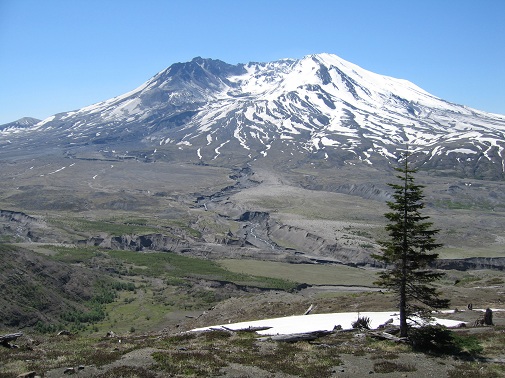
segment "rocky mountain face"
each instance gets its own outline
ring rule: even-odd
[[[300,161],[309,162],[327,162],[332,165],[365,165],[381,167],[397,160],[399,150],[408,145],[419,168],[447,175],[500,180],[505,177],[505,116],[487,113],[445,101],[430,94],[408,81],[380,75],[365,70],[334,55],[317,53],[298,60],[288,59],[272,62],[231,65],[218,60],[196,58],[189,62],[174,64],[129,93],[74,111],[57,114],[34,124],[11,124],[0,126],[0,155],[11,156],[29,151],[59,150],[72,154],[91,149],[106,155],[124,156],[135,154],[149,159],[182,158],[196,162],[235,165],[258,159],[295,164]]]

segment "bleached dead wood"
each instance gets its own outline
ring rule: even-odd
[[[268,340],[283,342],[311,341],[329,334],[333,333],[333,331],[313,331],[315,332],[302,333],[298,333],[283,335],[275,335],[257,338],[258,341],[270,341]]]
[[[374,338],[376,338],[382,340],[390,340],[396,342],[407,342],[407,338],[395,336],[386,332],[379,332],[372,331],[367,334]]]
[[[488,363],[505,364],[505,358],[485,358],[481,360]]]
[[[36,371],[28,371],[30,372],[23,373],[18,375],[17,378],[36,378],[37,376]]]
[[[315,308],[313,304],[312,303],[308,309],[307,309],[303,315],[307,315],[310,314],[311,311]]]
[[[270,326],[251,326],[243,328],[235,329],[233,329],[223,326],[221,328],[227,331],[234,332],[257,332],[270,329],[273,328]]]

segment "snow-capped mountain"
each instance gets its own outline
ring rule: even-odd
[[[0,130],[2,130],[6,131],[10,129],[10,130],[15,132],[15,131],[20,129],[30,127],[42,121],[39,119],[34,118],[30,117],[24,117],[16,121],[1,125],[0,126]]]
[[[0,152],[57,146],[67,151],[85,146],[120,151],[123,145],[153,152],[174,148],[178,154],[203,163],[234,161],[238,159],[323,159],[335,164],[364,164],[379,165],[396,159],[398,149],[408,145],[423,169],[436,169],[479,178],[503,179],[505,175],[505,116],[487,113],[445,101],[432,95],[410,82],[373,73],[331,54],[316,54],[298,60],[288,59],[272,62],[231,65],[218,60],[195,58],[191,62],[174,64],[131,92],[72,112],[60,113],[28,127],[0,127]]]

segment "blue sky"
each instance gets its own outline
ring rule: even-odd
[[[446,100],[490,112],[505,114],[505,0],[253,0],[0,0],[0,125],[27,116],[45,118],[55,113],[73,110],[119,95],[135,88],[172,63],[188,61],[197,56],[222,60],[229,63],[246,63],[250,61],[270,61],[282,58],[301,58],[306,55],[325,52],[335,54],[370,71],[411,81],[431,93]]]

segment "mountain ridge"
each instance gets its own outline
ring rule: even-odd
[[[9,122],[5,124],[0,125],[0,131],[5,130],[11,128],[22,128],[32,126],[42,121],[42,120],[31,117],[23,117],[15,121]]]
[[[244,162],[272,157],[272,147],[285,154],[276,154],[275,159],[282,159],[282,155],[292,154],[303,160],[327,161],[333,164],[364,164],[382,166],[397,161],[397,150],[409,145],[416,165],[424,169],[443,172],[458,176],[502,180],[505,176],[505,116],[488,113],[448,102],[430,94],[409,81],[376,74],[331,54],[310,54],[301,59],[286,59],[265,63],[229,64],[222,61],[198,57],[186,63],[175,63],[130,92],[71,112],[59,113],[29,127],[17,128],[0,128],[4,141],[0,143],[0,153],[15,146],[21,150],[35,146],[52,146],[67,151],[92,145],[109,146],[115,150],[129,151],[133,142],[152,155],[170,148],[172,157],[179,155],[197,163],[227,164],[236,158]]]

